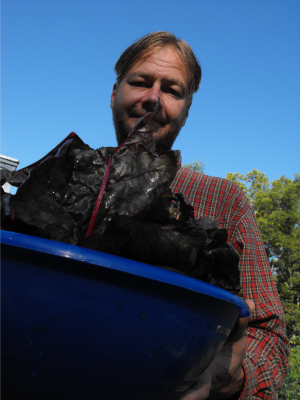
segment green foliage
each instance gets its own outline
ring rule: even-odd
[[[294,400],[300,398],[300,345],[296,345],[295,347],[292,347],[290,357],[289,356],[290,369],[284,385],[281,389],[278,394],[278,400]],[[291,344],[299,342],[299,340],[295,341],[291,340]]]
[[[294,181],[284,176],[270,183],[265,175],[254,169],[253,171],[245,175],[228,173],[226,178],[235,182],[244,190],[255,213],[270,264],[273,271],[282,304],[284,309],[287,325],[288,338],[300,337],[300,226],[300,174],[295,174]]]
[[[226,179],[230,180],[236,183],[245,193],[248,199],[251,206],[255,200],[255,197],[258,192],[263,191],[264,193],[269,186],[268,178],[262,173],[255,169],[252,171],[245,175],[238,173],[227,173]]]
[[[204,163],[201,162],[200,159],[199,159],[194,162],[189,164],[183,164],[182,166],[187,168],[193,171],[198,172],[204,174]]]
[[[270,183],[265,175],[254,169],[253,171],[245,175],[238,173],[228,173],[226,178],[237,183],[245,193],[255,213],[267,254],[277,287],[285,315],[287,327],[287,332],[292,348],[289,360],[290,364],[290,370],[285,383],[278,396],[279,400],[294,400],[300,398],[300,174],[294,174],[294,181],[284,176]]]

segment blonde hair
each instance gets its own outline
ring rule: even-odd
[[[172,33],[164,31],[159,31],[157,32],[149,33],[136,41],[123,52],[115,65],[115,71],[117,75],[117,83],[119,84],[134,64],[152,50],[163,48],[165,46],[173,46],[178,52],[187,70],[189,79],[188,88],[188,96],[191,97],[199,89],[201,78],[201,68],[197,58],[189,45],[183,40],[178,38]]]

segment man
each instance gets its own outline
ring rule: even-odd
[[[211,364],[199,377],[197,383],[182,396],[180,400],[225,399],[275,399],[278,388],[282,385],[287,370],[288,342],[285,332],[285,324],[282,310],[258,228],[252,211],[243,193],[234,183],[218,178],[204,176],[184,168],[180,168],[171,187],[173,191],[185,193],[194,207],[196,218],[205,215],[215,220],[220,220],[220,227],[229,230],[229,240],[239,253],[242,290],[251,311],[251,317],[240,318],[229,339]],[[167,32],[155,32],[142,38],[125,50],[116,64],[117,81],[114,85],[111,97],[111,105],[118,144],[121,144],[131,131],[138,118],[153,110],[159,97],[161,101],[160,106],[151,123],[154,129],[153,134],[162,150],[169,150],[187,119],[193,95],[199,88],[201,77],[201,69],[196,57],[186,42]]]

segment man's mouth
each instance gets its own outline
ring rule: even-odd
[[[137,131],[146,132],[151,131],[154,133],[159,131],[159,130],[162,126],[162,124],[156,121],[152,120],[147,123],[141,122],[138,128],[137,127]]]
[[[158,121],[158,120],[153,119],[147,123],[150,125],[156,126],[157,125],[161,127],[163,125],[162,122]]]
[[[154,118],[150,120],[147,124],[149,125],[153,125],[154,127],[158,126],[160,127],[164,125],[163,121],[159,120],[161,119]],[[137,120],[145,115],[145,114],[141,115],[134,115],[133,118],[135,118]]]

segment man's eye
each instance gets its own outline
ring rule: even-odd
[[[136,82],[130,82],[131,87],[132,86],[141,87],[145,87],[147,86],[145,82],[142,82],[138,81]]]
[[[180,98],[182,98],[181,94],[177,91],[176,90],[171,88],[167,88],[165,91],[168,93],[169,93],[174,96]]]

